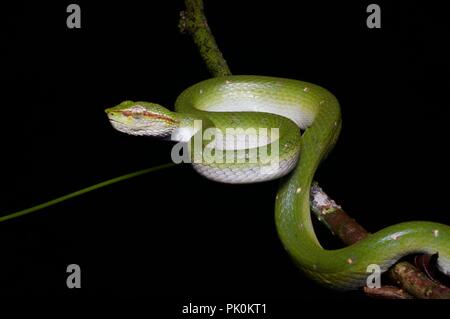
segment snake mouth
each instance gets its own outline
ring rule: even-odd
[[[121,121],[111,118],[109,120],[111,125],[116,129],[119,131],[124,132],[129,130],[129,126],[125,123]]]
[[[117,125],[127,125],[123,122],[112,118],[109,118],[110,123],[114,126]]]

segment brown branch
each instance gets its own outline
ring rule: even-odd
[[[185,0],[186,10],[181,12],[179,26],[181,32],[190,34],[197,46],[199,51],[209,70],[213,76],[218,76],[231,75],[231,72],[222,54],[208,25],[207,20],[204,14],[203,0]],[[419,298],[448,298],[450,289],[429,279],[414,266],[406,262],[402,262],[391,267],[390,274],[398,284],[403,286],[408,292],[396,287],[386,286],[376,289],[370,289],[365,286],[364,291],[368,296],[380,298],[405,299],[412,298],[411,294]],[[328,197],[320,188],[317,184],[313,184],[311,206],[318,219],[322,222],[348,246],[368,236],[369,233],[353,219],[343,211],[341,207]],[[316,201],[319,197],[320,201]]]
[[[364,291],[368,296],[382,298],[408,299],[414,297],[422,299],[450,299],[450,288],[430,279],[413,265],[407,262],[399,262],[389,270],[390,277],[399,285],[403,288],[396,291],[390,286],[384,286],[380,288],[369,289],[365,286]],[[322,222],[337,236],[346,244],[350,245],[370,235],[365,229],[343,211],[341,207],[338,205],[314,182],[311,189],[311,207],[313,212],[321,222]]]
[[[347,245],[351,245],[367,237],[370,234],[364,228],[342,210],[341,206],[337,205],[320,187],[315,181],[311,188],[311,209],[318,219],[320,221],[329,228],[332,233],[337,236]]]
[[[370,297],[377,299],[413,299],[414,297],[400,288],[393,286],[387,286],[387,285],[380,288],[372,288],[364,287],[363,289],[364,293]]]
[[[409,263],[405,262],[398,262],[389,272],[390,277],[399,285],[400,285],[411,294],[418,298],[425,299],[450,299],[450,289],[447,287],[437,282],[430,280],[425,274]]]

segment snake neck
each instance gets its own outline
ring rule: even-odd
[[[176,142],[187,142],[191,140],[195,134],[201,134],[205,129],[209,128],[214,127],[214,124],[205,116],[198,114],[178,113],[174,113],[177,120],[178,125],[170,132],[169,140]]]

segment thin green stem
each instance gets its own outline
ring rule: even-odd
[[[158,166],[145,169],[130,173],[117,177],[98,183],[65,195],[51,200],[23,210],[0,217],[0,222],[1,222],[23,216],[62,202],[67,200],[87,193],[113,184],[119,182],[142,175],[175,166],[177,164],[171,163],[167,163]]]

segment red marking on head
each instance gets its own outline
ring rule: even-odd
[[[123,110],[122,113],[122,115],[127,116],[132,116],[135,114],[143,115],[143,116],[154,119],[160,119],[171,123],[175,123],[179,122],[167,116],[154,113],[146,111],[135,112],[127,110]]]

